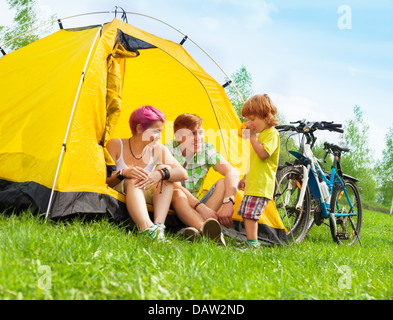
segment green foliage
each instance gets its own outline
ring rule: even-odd
[[[16,38],[7,45],[8,50],[16,50],[40,39],[43,35],[49,31],[49,28],[27,32],[44,23],[49,19],[53,20],[55,17],[43,17],[36,9],[35,0],[7,0],[10,10],[16,10],[14,22],[12,27],[0,27],[0,43],[5,43],[12,39]],[[25,35],[15,38],[23,33]]]
[[[5,27],[2,28],[2,32],[0,35],[2,39],[1,43],[2,42],[6,42],[27,31],[34,25],[37,19],[37,15],[34,9],[35,1],[33,0],[7,0],[10,8],[16,10],[16,13],[14,19],[14,24],[13,28]],[[9,48],[15,50],[31,43],[39,39],[38,35],[30,33],[16,39],[10,43]]]
[[[359,184],[361,195],[364,200],[371,201],[375,200],[377,183],[374,174],[374,160],[372,155],[372,151],[369,147],[368,143],[369,131],[369,126],[364,122],[363,113],[359,106],[354,106],[354,119],[346,121],[344,128],[344,132],[341,137],[342,143],[348,146],[352,150],[348,153],[345,153],[342,157],[342,166],[345,173],[355,177],[360,180]]]
[[[322,160],[325,154],[324,144],[324,140],[320,142],[315,144],[314,149],[313,147],[313,152],[317,159],[321,159]],[[325,160],[325,162],[321,162],[322,166],[325,170],[326,171],[330,173],[333,162],[332,156],[330,156],[328,155]]]
[[[241,110],[244,103],[253,93],[252,85],[253,85],[252,75],[247,70],[244,64],[241,68],[231,75],[231,79],[233,83],[227,86],[226,89],[227,94],[235,110],[241,121],[246,122],[247,120],[241,116]],[[228,81],[228,79],[225,80]]]
[[[280,135],[280,147],[279,162],[279,166],[284,165],[288,162],[289,163],[293,162],[294,158],[290,155],[289,151],[294,150],[298,150],[298,146],[296,145],[295,141],[288,132],[281,132]]]
[[[388,207],[380,203],[368,201],[364,201],[363,199],[362,204],[363,209],[371,210],[372,211],[384,213],[389,214],[390,212],[390,203]]]
[[[393,203],[393,142],[393,125],[389,130],[386,136],[386,145],[383,151],[383,160],[378,163],[377,168],[378,175],[380,184],[380,188],[382,199],[382,204],[390,207]]]

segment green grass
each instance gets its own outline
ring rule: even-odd
[[[79,219],[68,222],[45,222],[40,218],[27,213],[20,215],[0,215],[0,299],[188,299],[249,299],[308,299],[393,299],[393,239],[392,234],[393,218],[388,215],[365,210],[361,237],[363,248],[358,244],[352,247],[339,246],[332,241],[328,226],[314,227],[302,243],[279,248],[264,247],[256,251],[239,251],[235,243],[228,238],[228,247],[219,247],[209,242],[192,243],[170,235],[170,243],[152,243],[105,220],[84,222]]]

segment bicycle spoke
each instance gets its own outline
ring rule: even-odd
[[[350,180],[344,181],[345,191],[340,184],[336,184],[334,192],[333,192],[331,205],[335,215],[337,229],[335,234],[331,233],[333,237],[338,243],[351,245],[355,243],[360,240],[359,234],[360,234],[362,219],[362,211],[359,191],[355,183]]]
[[[287,234],[289,238],[296,242],[299,242],[303,240],[308,230],[308,213],[310,209],[310,202],[309,193],[306,195],[303,206],[298,210],[296,210],[296,206],[299,200],[300,190],[299,185],[301,186],[299,177],[301,173],[297,168],[291,167],[285,167],[277,173],[277,184],[274,199],[278,211],[282,221],[289,232]]]

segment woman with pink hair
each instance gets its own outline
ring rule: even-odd
[[[136,224],[141,234],[151,239],[164,240],[165,221],[171,202],[173,191],[173,182],[186,180],[188,176],[186,170],[182,167],[165,146],[157,142],[161,137],[161,133],[166,120],[164,114],[159,110],[151,106],[142,106],[134,111],[130,117],[129,123],[132,134],[131,138],[115,139],[109,140],[106,148],[116,164],[116,171],[107,180],[107,185],[126,195],[126,206],[131,218]],[[147,208],[146,203],[154,204],[154,222],[150,219]]]

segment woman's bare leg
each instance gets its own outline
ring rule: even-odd
[[[147,209],[146,203],[143,190],[136,188],[135,185],[136,180],[132,179],[127,179],[125,182],[126,200],[126,204],[128,212],[131,218],[136,224],[141,232],[142,232],[148,228],[154,224],[150,219]]]

